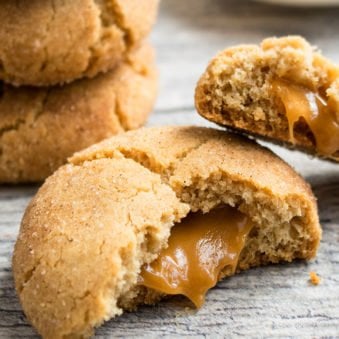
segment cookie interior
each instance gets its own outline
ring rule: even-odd
[[[257,135],[287,143],[335,160],[339,160],[339,68],[320,55],[302,37],[286,37],[265,39],[260,46],[246,45],[227,49],[215,57],[198,83],[196,91],[196,106],[199,113],[211,121]]]
[[[121,307],[128,309],[133,309],[140,303],[153,304],[165,296],[181,294],[187,297],[197,307],[202,307],[207,291],[223,278],[234,274],[239,271],[271,263],[290,262],[295,259],[310,259],[315,256],[319,241],[320,232],[307,230],[307,223],[314,224],[316,217],[306,205],[302,206],[297,196],[284,203],[278,200],[273,202],[263,193],[258,195],[248,187],[237,187],[223,177],[216,177],[201,183],[201,188],[197,182],[183,192],[191,209],[190,213],[172,227],[168,243],[169,247],[161,251],[159,256],[153,263],[144,265],[138,280],[138,285],[119,300]],[[227,239],[223,241],[224,247],[214,246],[213,240],[210,246],[206,246],[209,236],[208,231],[213,222],[213,217],[209,218],[210,214],[219,216],[217,210],[229,210],[227,217],[232,219],[232,215],[242,216],[242,227],[232,224],[227,220],[219,220],[219,227],[224,227],[230,231],[220,235],[216,242],[220,243],[223,235]],[[200,250],[198,242],[203,240],[195,235],[194,226],[201,227],[198,217],[204,222],[212,220],[211,224],[205,223],[206,236],[204,248]],[[172,231],[175,235],[176,227],[186,227],[176,244],[171,243]],[[208,252],[209,261],[213,262],[216,256],[219,260],[211,265],[202,263],[204,255],[200,252],[200,262],[197,262],[198,251]],[[183,248],[189,248],[184,255],[177,255],[177,251]],[[174,278],[167,270],[173,270],[174,266],[177,270]],[[188,263],[180,264],[181,258],[188,259]],[[233,251],[228,248],[229,244],[234,246]],[[220,258],[220,253],[224,251],[224,256]],[[193,216],[194,222],[189,221]],[[162,265],[158,264],[163,261]]]

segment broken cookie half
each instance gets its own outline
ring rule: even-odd
[[[68,163],[48,178],[28,207],[24,215],[13,257],[13,269],[17,293],[28,319],[44,338],[86,337],[90,335],[95,327],[140,303],[153,303],[166,295],[185,294],[198,308],[202,305],[206,292],[222,278],[251,267],[296,259],[310,259],[315,256],[321,235],[315,199],[308,185],[292,168],[268,150],[239,136],[212,129],[193,127],[164,127],[141,129],[114,137],[75,154]]]
[[[339,67],[335,65],[325,58],[302,38],[297,36],[289,36],[281,38],[270,38],[263,41],[260,46],[252,45],[243,45],[227,49],[216,56],[210,63],[197,85],[195,99],[197,110],[204,117],[223,126],[269,139],[305,150],[313,154],[339,161]]]

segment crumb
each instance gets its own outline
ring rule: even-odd
[[[318,277],[317,273],[312,271],[312,272],[309,273],[310,278],[309,281],[310,281],[312,285],[319,285],[319,284],[321,280],[319,276]]]

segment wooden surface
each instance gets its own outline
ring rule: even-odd
[[[317,259],[310,263],[298,262],[287,265],[276,265],[247,271],[221,283],[208,294],[205,306],[197,312],[190,308],[184,299],[167,300],[154,307],[141,307],[138,312],[126,314],[107,323],[96,331],[98,337],[208,337],[212,338],[245,336],[250,337],[339,337],[339,165],[317,160],[297,152],[293,152],[274,146],[274,150],[297,169],[312,185],[319,201],[320,215],[324,231],[323,238]],[[151,38],[158,49],[158,57],[161,74],[161,88],[155,114],[150,119],[149,125],[172,124],[195,124],[208,125],[193,110],[193,92],[196,81],[211,57],[218,51],[229,45],[248,42],[258,42],[263,38],[271,35],[302,34],[323,50],[325,54],[339,63],[339,9],[294,9],[264,5],[242,0],[163,0],[159,21]],[[36,333],[25,320],[14,291],[10,265],[12,251],[22,215],[29,200],[37,190],[37,186],[0,187],[0,338],[36,337]],[[321,285],[314,287],[308,281],[308,273],[313,270],[322,277]]]

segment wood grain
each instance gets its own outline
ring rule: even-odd
[[[97,330],[97,338],[120,337],[162,337],[166,338],[181,337],[209,338],[224,337],[294,337],[298,338],[321,337],[339,337],[339,168],[336,164],[311,158],[306,155],[266,144],[298,170],[312,185],[319,202],[320,218],[325,231],[318,256],[312,263],[298,262],[287,265],[276,265],[250,270],[222,282],[208,294],[205,306],[196,313],[185,299],[178,298],[167,300],[153,307],[141,307],[138,312],[129,313],[107,323]],[[263,38],[271,35],[302,34],[323,49],[324,53],[339,63],[339,9],[295,9],[258,4],[251,1],[223,0],[163,0],[159,21],[151,38],[157,47],[161,81],[160,94],[155,113],[150,120],[149,125],[180,125],[187,124],[210,125],[194,112],[193,97],[195,83],[211,57],[219,50],[232,44],[258,42]],[[21,219],[26,206],[39,186],[1,186],[0,191],[0,338],[34,338],[37,334],[26,321],[14,291],[11,270],[11,255]],[[316,271],[322,278],[320,286],[312,286],[308,281],[310,271]]]

